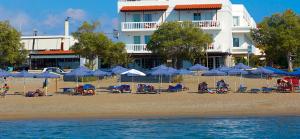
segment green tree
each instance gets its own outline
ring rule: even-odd
[[[293,64],[291,59],[292,55],[297,53],[297,52],[300,47],[300,16],[295,13],[291,10],[288,10],[281,14],[275,14],[270,17],[267,17],[258,25],[259,29],[252,30],[251,35],[254,41],[256,46],[262,50],[266,55],[266,60],[269,65],[274,65],[284,67],[288,67],[289,71],[292,71]]]
[[[0,20],[0,56],[1,54],[0,61],[1,67],[14,66],[24,64],[26,57],[28,53],[24,48],[23,44],[21,42],[21,33],[19,32],[9,24],[10,23],[6,21],[2,22]]]
[[[160,55],[164,60],[168,59],[172,59],[173,62],[173,66],[179,68],[182,60],[186,60],[193,61],[194,59],[204,55],[208,44],[212,43],[212,39],[211,35],[204,33],[201,29],[197,28],[190,22],[168,22],[161,25],[158,30],[155,31],[146,47],[156,54]]]
[[[73,33],[74,38],[78,40],[78,42],[74,44],[71,48],[73,50],[81,56],[87,59],[87,61],[86,66],[92,69],[95,67],[94,59],[100,57],[104,60],[104,64],[113,65],[120,64],[124,64],[126,60],[126,56],[125,45],[122,44],[124,43],[115,43],[110,40],[106,35],[101,32],[96,32],[97,27],[101,24],[99,22],[87,23],[89,22],[84,22],[78,29],[77,31]],[[114,55],[114,58],[110,58],[113,57]]]
[[[131,55],[128,55],[125,49],[125,44],[121,42],[116,42],[118,43],[114,43],[105,51],[103,60],[104,64],[107,64],[111,66],[122,65],[126,66],[133,61],[132,60],[130,56]]]

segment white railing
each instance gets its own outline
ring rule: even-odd
[[[222,50],[221,45],[219,45],[215,43],[208,45],[207,50],[207,52],[221,52]]]
[[[122,31],[145,31],[154,30],[158,29],[159,25],[159,22],[124,22],[120,23],[122,24]]]
[[[248,48],[243,48],[238,47],[234,48],[231,48],[231,53],[241,53],[245,54],[246,53],[247,55],[248,51]]]
[[[150,53],[152,52],[148,50],[146,46],[146,44],[126,44],[126,47],[127,53]]]
[[[192,21],[193,25],[198,28],[210,29],[211,28],[219,28],[220,26],[220,22],[219,21],[211,20],[202,20],[200,21]]]

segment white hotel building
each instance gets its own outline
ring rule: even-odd
[[[131,54],[134,59],[136,65],[146,68],[149,68],[161,64],[160,57],[156,56],[146,49],[146,45],[149,40],[152,33],[159,28],[162,23],[172,21],[191,21],[195,26],[212,35],[213,37],[213,43],[209,45],[207,50],[208,58],[208,63],[205,58],[199,61],[199,62],[206,66],[206,62],[210,68],[216,68],[223,65],[232,66],[234,62],[234,57],[246,57],[249,53],[256,54],[258,51],[253,45],[249,34],[251,29],[256,27],[256,23],[243,5],[237,4],[233,4],[228,0],[118,0],[119,28],[120,32],[119,41],[125,42],[126,46],[127,52]]]

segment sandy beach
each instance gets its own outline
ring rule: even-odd
[[[9,95],[4,99],[0,99],[0,120],[31,119],[48,119],[81,118],[134,118],[157,117],[195,117],[218,116],[264,116],[287,115],[300,115],[300,94],[295,93],[247,94],[232,93],[224,94],[201,94],[195,93],[197,89],[197,78],[190,76],[186,76],[183,82],[190,90],[178,93],[164,93],[151,95],[133,94],[111,94],[103,89],[97,89],[97,96],[77,96],[63,95],[55,92],[55,80],[50,81],[49,91],[53,96],[34,98],[28,98],[18,95]],[[9,83],[11,87],[10,93],[23,90],[23,79],[9,79]],[[267,85],[267,81],[260,79],[244,79],[243,83],[250,87],[261,87]],[[26,82],[26,90],[33,90],[42,87],[42,79],[28,79]],[[98,87],[103,88],[117,83],[115,78],[111,78],[91,83]],[[235,82],[239,82],[241,78],[233,77],[217,77],[217,79],[224,78],[231,86],[235,86]],[[58,88],[65,87],[74,87],[77,83],[59,81],[58,82]],[[214,81],[214,77],[199,77],[200,81],[207,81],[211,86]],[[272,81],[269,81],[269,86],[276,82],[274,78]],[[166,88],[169,84],[165,83],[162,87]],[[154,84],[156,87],[160,84]]]

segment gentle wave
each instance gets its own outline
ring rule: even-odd
[[[81,138],[139,138],[143,139],[148,138],[169,138],[173,139],[180,138],[226,138],[230,139],[241,138],[253,139],[262,138],[300,138],[300,117],[240,117],[236,117],[230,118],[226,117],[224,118],[195,118],[163,119],[126,119],[98,120],[94,119],[84,120],[43,120],[21,121],[0,121],[0,139],[13,138],[52,138],[56,139]]]

